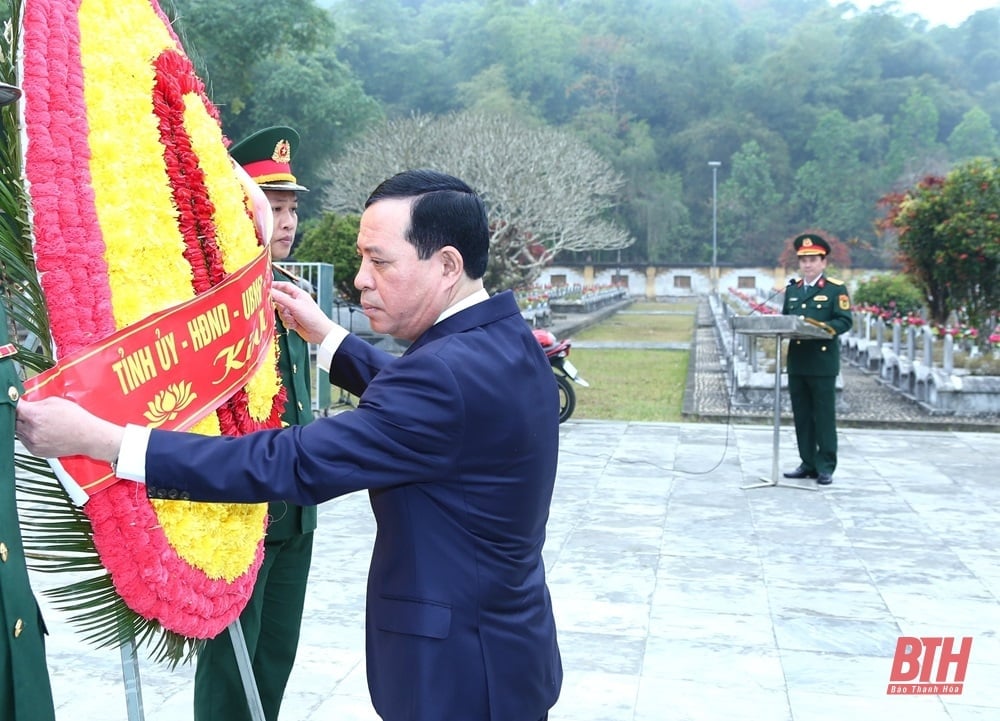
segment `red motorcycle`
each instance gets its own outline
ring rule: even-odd
[[[550,331],[543,329],[534,329],[533,333],[549,360],[553,370],[559,390],[560,402],[559,422],[562,423],[571,417],[576,405],[576,395],[571,381],[588,388],[590,384],[582,378],[574,365],[568,358],[572,343],[568,340],[560,340]]]

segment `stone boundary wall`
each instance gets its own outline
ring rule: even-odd
[[[556,265],[546,268],[537,281],[537,285],[624,286],[630,296],[652,300],[659,298],[695,298],[712,293],[715,288],[722,294],[731,288],[768,293],[784,286],[794,273],[780,267],[727,267],[651,265],[584,264],[580,265]],[[888,271],[852,269],[842,271],[838,269],[834,274],[852,286]]]

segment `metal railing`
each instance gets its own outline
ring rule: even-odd
[[[323,312],[332,317],[335,302],[334,275],[334,265],[327,263],[281,262],[275,264],[302,279],[299,286],[312,293]],[[331,407],[331,386],[328,374],[316,367],[316,345],[310,343],[310,360],[312,372],[312,409],[314,413],[320,413]]]

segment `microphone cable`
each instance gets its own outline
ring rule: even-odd
[[[734,366],[727,370],[723,365],[722,371],[725,375],[723,382],[726,387],[724,424],[726,429],[724,445],[720,457],[712,466],[705,470],[689,470],[673,468],[675,472],[693,476],[707,475],[717,470],[724,462],[729,450],[733,429],[733,408],[734,398],[737,391],[737,384]],[[785,292],[787,288],[797,283],[797,279],[792,277],[785,286],[779,286],[760,303],[750,303],[750,311],[747,316],[751,316],[769,307],[769,303],[778,295]],[[730,322],[730,346],[731,358],[735,358],[737,332]],[[724,332],[718,325],[715,311],[711,307],[711,299],[708,300],[712,315],[713,337]],[[781,364],[781,348],[776,346],[775,357],[775,363]],[[698,370],[698,359],[696,350],[695,367],[692,375],[697,376]],[[716,338],[716,346],[720,346],[720,339]],[[780,385],[774,391],[780,394]],[[720,297],[718,303],[723,303]],[[697,327],[696,329],[696,344],[697,342]]]

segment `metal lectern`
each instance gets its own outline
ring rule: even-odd
[[[832,339],[833,335],[827,325],[796,315],[732,316],[731,323],[734,332],[744,335],[774,337],[776,342],[775,361],[772,471],[770,479],[761,477],[760,482],[741,487],[747,489],[779,486],[815,491],[817,487],[785,483],[779,484],[779,456],[781,401],[781,352],[783,338]]]

